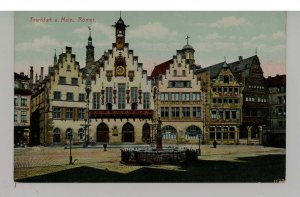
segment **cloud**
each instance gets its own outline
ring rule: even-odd
[[[112,28],[109,26],[102,23],[96,22],[91,25],[92,30],[92,34],[95,33],[101,33],[107,37],[108,38],[112,38],[114,37],[114,33]],[[73,33],[84,35],[86,38],[89,33],[88,26],[83,26],[75,29],[74,29]]]
[[[135,29],[130,30],[128,33],[128,37],[133,38],[151,39],[152,38],[161,39],[167,37],[171,38],[170,39],[174,38],[177,34],[177,32],[170,32],[170,30],[158,22],[153,22],[155,23],[149,23],[145,25],[143,25]]]
[[[16,46],[16,51],[34,50],[38,50],[43,48],[44,47],[59,47],[61,45],[57,39],[49,37],[50,36],[45,35],[44,36],[36,38],[32,41],[30,42],[26,42],[18,43]]]
[[[274,45],[270,46],[272,45],[261,44],[257,44],[250,42],[243,42],[242,45],[243,47],[253,49],[258,48],[256,49],[260,52],[263,51],[261,52],[266,53],[283,52],[286,48],[287,47],[283,44]]]
[[[226,27],[237,26],[246,25],[250,23],[246,20],[247,19],[241,17],[239,18],[238,18],[234,16],[229,16],[231,17],[224,17],[221,19],[212,24],[210,24],[210,26],[219,28]]]
[[[215,32],[208,34],[206,37],[206,39],[212,40],[217,39],[224,39],[225,37],[225,36],[218,34],[220,33]]]
[[[254,41],[266,39],[268,37],[264,34],[260,34],[260,35],[252,37],[251,41],[252,40]]]
[[[285,33],[284,33],[280,31],[281,32],[277,32],[273,34],[272,34],[271,38],[272,36],[272,39],[284,39],[285,37]]]

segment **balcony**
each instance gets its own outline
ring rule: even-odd
[[[153,110],[90,110],[89,113],[89,117],[93,119],[112,118],[112,119],[127,118],[133,118],[146,119],[150,119],[152,118],[154,113]]]

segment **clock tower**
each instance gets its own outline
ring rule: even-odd
[[[125,25],[125,24],[121,17],[121,11],[120,13],[120,17],[118,21],[114,23],[116,24],[111,26],[115,27],[116,44],[117,51],[118,50],[122,50],[124,49],[125,41],[125,32],[127,27],[129,27],[129,25]]]

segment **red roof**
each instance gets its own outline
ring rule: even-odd
[[[169,69],[170,65],[171,64],[173,63],[173,59],[171,59],[154,67],[154,69],[151,74],[151,78],[156,77],[157,77],[161,74],[165,74],[167,69]]]
[[[267,83],[268,87],[281,86],[285,86],[286,84],[286,75],[277,75],[274,77],[269,77],[265,80],[267,80]]]

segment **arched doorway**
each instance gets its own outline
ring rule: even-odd
[[[148,142],[150,139],[150,125],[147,123],[146,122],[143,126],[142,133],[142,141],[144,142]]]
[[[127,123],[123,125],[122,130],[122,142],[134,142],[134,128],[132,124],[128,122]]]
[[[59,128],[55,128],[53,132],[53,143],[60,143],[60,129]]]
[[[109,142],[109,130],[108,126],[104,123],[100,123],[97,127],[97,131],[96,142]]]

